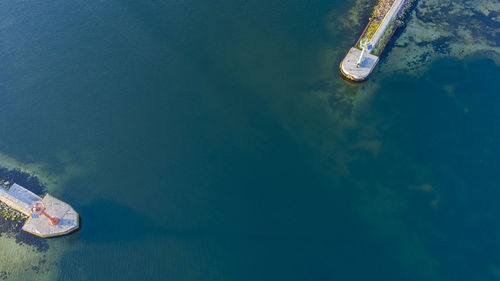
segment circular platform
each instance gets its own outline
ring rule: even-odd
[[[377,56],[368,53],[364,55],[364,60],[362,64],[358,67],[357,63],[361,54],[360,50],[356,48],[351,48],[348,53],[344,59],[341,63],[340,68],[341,73],[347,78],[354,81],[362,81],[366,80],[373,70],[377,63],[379,59]]]

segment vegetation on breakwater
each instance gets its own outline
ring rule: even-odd
[[[370,20],[367,27],[363,33],[360,38],[362,38],[358,42],[364,41],[369,42],[372,38],[376,31],[380,25],[384,17],[390,9],[395,0],[380,0],[374,8],[371,17],[368,19]],[[361,50],[361,48],[358,43],[355,47]]]
[[[416,0],[407,0],[401,5],[403,5],[397,16],[398,17],[393,18],[390,24],[382,36],[380,40],[371,53],[376,56],[380,56],[383,51],[387,45],[398,28],[404,25],[403,19],[407,16]]]
[[[13,209],[4,203],[0,201],[0,236],[2,231],[9,231],[7,230],[15,231],[20,230],[23,224],[27,218],[27,216],[23,214],[18,211]]]
[[[382,21],[381,19],[376,19],[378,20],[372,20],[369,25],[365,33],[364,34],[362,41],[364,41],[369,42],[372,38],[376,31],[380,25]],[[359,46],[358,47],[361,49]]]
[[[393,4],[394,4],[395,0],[379,0],[378,4],[374,8],[367,27],[361,36],[358,42],[355,47],[361,51],[361,46],[359,46],[359,42],[364,41],[369,42],[379,27],[383,19],[390,9]],[[413,4],[416,0],[405,0],[401,9],[396,18],[393,19],[382,37],[376,47],[371,53],[377,56],[379,56],[387,44],[390,40],[393,34],[398,27],[402,25],[401,21],[409,12]]]
[[[389,25],[380,39],[378,43],[371,53],[372,54],[376,56],[380,56],[380,55],[392,37],[395,31],[402,23],[394,18]]]

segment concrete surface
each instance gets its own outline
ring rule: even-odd
[[[69,205],[48,194],[42,199],[42,201],[46,208],[45,212],[50,216],[59,218],[59,223],[56,225],[51,225],[49,221],[45,216],[33,214],[29,217],[22,229],[28,232],[43,238],[65,235],[79,228],[79,214]]]
[[[71,206],[48,194],[47,193],[43,199],[20,185],[14,184],[10,188],[0,185],[0,200],[12,208],[21,212],[29,217],[22,228],[25,231],[44,238],[65,235],[79,228],[79,215]],[[49,219],[42,215],[32,214],[31,209],[33,202],[42,201],[46,208],[45,213],[60,220],[57,225],[51,225]]]
[[[354,81],[361,81],[366,80],[373,70],[377,63],[379,59],[377,56],[372,55],[368,53],[365,54],[364,60],[360,66],[357,66],[357,64],[361,51],[356,48],[351,48],[347,55],[341,63],[340,69],[343,75],[350,79]]]

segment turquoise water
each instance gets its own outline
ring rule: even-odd
[[[54,1],[47,3],[4,1],[0,4],[0,155],[0,166],[23,169],[39,176],[50,193],[71,204],[82,215],[82,230],[68,236],[47,241],[48,246],[33,249],[6,235],[0,236],[0,277],[10,280],[467,280],[496,280],[500,274],[498,184],[500,86],[494,81],[500,74],[497,12],[493,5],[487,17],[460,1],[459,13],[476,12],[469,23],[474,43],[465,47],[448,37],[446,21],[454,22],[456,17],[433,19],[431,15],[449,12],[450,7],[422,0],[384,55],[372,78],[367,83],[351,85],[338,76],[338,64],[360,33],[371,9],[375,1],[215,1]],[[478,34],[478,26],[494,33]]]

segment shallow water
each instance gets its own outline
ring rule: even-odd
[[[498,6],[494,0],[454,1],[445,6],[434,0],[421,0],[386,51],[372,78],[363,84],[349,84],[338,76],[338,63],[362,30],[368,16],[374,1],[220,1],[173,1],[58,1],[40,4],[5,1],[0,4],[0,79],[0,132],[0,165],[11,169],[18,168],[38,176],[47,191],[71,204],[82,216],[82,229],[69,236],[49,240],[43,251],[5,234],[0,237],[0,277],[9,280],[442,280],[496,280],[500,271],[497,218],[500,214],[495,200],[500,194],[498,186],[499,87],[495,80],[499,75]],[[467,24],[456,24],[457,18],[474,18]]]

